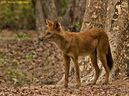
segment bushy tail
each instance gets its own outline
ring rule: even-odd
[[[108,54],[106,55],[107,61],[108,66],[110,70],[112,69],[113,65],[113,60],[110,48],[110,45],[108,49]]]

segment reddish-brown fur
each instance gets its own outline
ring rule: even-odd
[[[78,57],[81,56],[90,56],[92,64],[93,64],[96,74],[94,79],[93,84],[96,84],[96,82],[99,76],[100,70],[97,63],[97,57],[102,62],[104,69],[105,67],[106,74],[105,83],[109,82],[108,81],[109,75],[110,70],[112,67],[113,62],[110,50],[110,48],[107,34],[105,33],[103,29],[97,28],[88,29],[88,30],[81,32],[77,32],[79,33],[65,31],[59,23],[55,21],[55,22],[48,20],[46,21],[48,29],[45,33],[43,39],[49,40],[53,42],[62,50],[64,59],[65,61],[65,82],[64,86],[67,87],[68,85],[68,79],[70,64],[70,59],[72,59],[75,65],[76,73],[76,79],[78,88],[81,84],[80,79],[80,74],[78,61]],[[106,64],[109,63],[111,64]]]

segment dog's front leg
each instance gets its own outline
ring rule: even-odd
[[[68,87],[68,78],[69,74],[70,62],[70,57],[66,55],[64,55],[64,57],[65,65],[64,63],[65,69],[65,81],[64,86],[67,87]]]

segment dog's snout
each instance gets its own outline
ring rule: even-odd
[[[43,37],[39,37],[38,40],[39,41],[43,41]]]

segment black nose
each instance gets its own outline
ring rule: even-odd
[[[38,38],[38,41],[43,41],[43,37],[39,37],[41,38]]]

